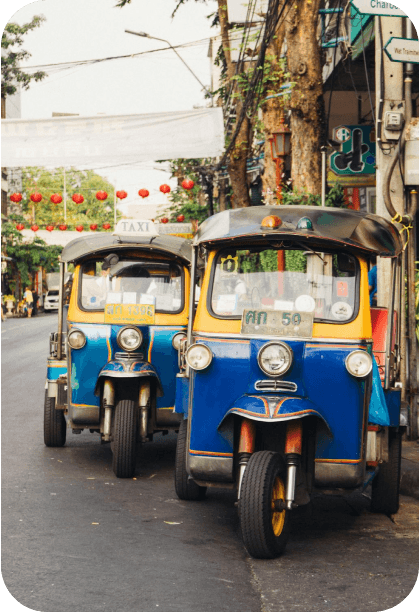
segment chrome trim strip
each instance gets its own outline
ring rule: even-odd
[[[307,338],[295,337],[265,336],[245,334],[236,334],[212,332],[193,331],[193,337],[209,337],[229,339],[242,339],[277,340],[277,341],[281,340],[285,341],[292,340],[303,342],[313,342],[338,344],[353,344],[368,343],[372,342],[372,338],[362,339],[351,339],[329,338]]]
[[[274,391],[278,391],[297,392],[297,384],[293,382],[277,380],[278,379],[264,379],[256,381],[254,386],[256,390]]]

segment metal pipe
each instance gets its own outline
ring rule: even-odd
[[[321,206],[324,207],[326,206],[326,147],[322,146],[324,147],[321,147],[322,167],[322,175],[321,196]]]
[[[195,279],[197,267],[198,251],[198,245],[194,244],[192,252],[191,270],[190,281],[190,300],[188,318],[187,343],[189,347],[192,343],[192,336],[195,301]]]
[[[405,63],[405,78],[404,82],[405,86],[405,119],[407,125],[412,117],[412,78],[414,71],[414,65],[411,63]],[[410,19],[406,19],[406,39],[413,39],[413,27],[412,23]]]
[[[415,231],[410,231],[407,247],[407,289],[408,311],[408,320],[409,354],[409,389],[410,411],[410,433],[411,439],[416,440],[419,436],[418,409],[417,401],[418,397],[418,383],[417,368],[418,364],[417,353],[416,322],[415,287],[415,255],[416,251],[415,246],[416,240]],[[415,211],[417,207],[417,191],[413,189],[410,193],[410,209]]]
[[[386,343],[385,366],[385,373],[384,388],[389,390],[390,382],[390,368],[391,352],[392,336],[394,317],[395,292],[396,286],[395,279],[396,273],[397,259],[393,258],[391,262],[391,287],[390,302],[388,310],[387,321]]]
[[[406,253],[404,250],[401,255],[400,280],[400,361],[400,380],[402,384],[401,397],[402,402],[406,400],[407,382],[407,362],[408,358],[407,349],[407,340],[406,335],[407,331],[406,320],[405,297],[406,271]]]
[[[58,319],[57,345],[57,360],[61,360],[63,357],[62,346],[63,324],[63,320],[64,286],[64,263],[60,261],[60,268],[59,291]]]

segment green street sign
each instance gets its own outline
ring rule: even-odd
[[[394,37],[391,37],[384,47],[385,52],[391,61],[405,63],[419,63],[419,41],[417,40]]]
[[[329,158],[329,166],[331,171],[338,176],[358,176],[375,174],[376,152],[376,146],[375,141],[371,138],[372,134],[373,126],[357,125],[350,125],[346,126],[342,125],[333,129],[333,139],[341,144],[340,151],[332,153]]]

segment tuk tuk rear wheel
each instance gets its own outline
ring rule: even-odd
[[[175,488],[177,496],[182,500],[191,501],[195,501],[204,499],[206,492],[206,487],[199,486],[190,478],[186,470],[187,435],[187,420],[182,420],[180,424],[177,441],[175,464]]]
[[[137,418],[135,403],[133,400],[124,399],[119,401],[116,405],[114,418],[113,437],[113,457],[112,468],[115,474],[119,478],[132,478],[135,472],[136,458],[136,448]]]
[[[241,487],[239,504],[241,529],[244,543],[247,550],[252,557],[268,559],[281,555],[285,549],[290,529],[290,519],[289,510],[275,511],[275,501],[281,500],[285,501],[285,486],[284,481],[285,467],[281,455],[270,451],[261,451],[252,454],[245,471]]]
[[[55,410],[55,398],[48,397],[48,393],[46,389],[45,393],[44,408],[44,442],[47,447],[61,447],[65,445],[66,439],[66,423],[62,410]]]
[[[402,434],[398,431],[389,430],[389,461],[381,463],[378,473],[372,481],[371,510],[373,512],[387,514],[397,514],[399,507],[400,475],[401,465],[401,440]]]

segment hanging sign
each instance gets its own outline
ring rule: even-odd
[[[360,14],[367,15],[389,16],[392,17],[408,17],[404,12],[392,3],[376,0],[351,0],[351,4]]]
[[[157,236],[159,233],[153,221],[149,220],[129,219],[121,219],[117,224],[114,233],[116,235],[133,236],[131,237],[140,236]]]
[[[329,158],[329,166],[331,171],[338,176],[354,176],[375,174],[376,152],[376,146],[372,136],[372,132],[373,126],[354,125],[334,127],[333,134],[333,139],[341,143],[340,151],[332,153]]]
[[[414,63],[419,64],[419,41],[417,40],[394,37],[391,37],[385,46],[384,50],[391,61],[395,62],[410,63]]]

